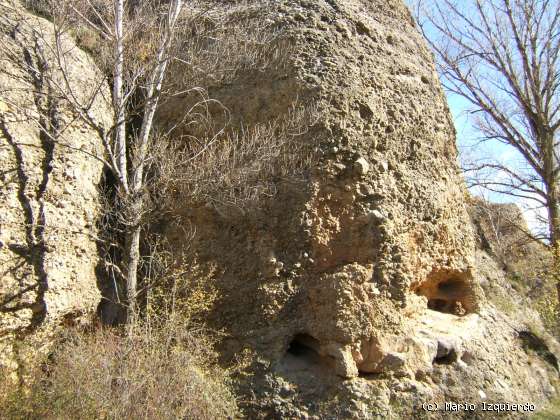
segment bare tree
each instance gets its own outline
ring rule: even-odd
[[[161,212],[178,213],[176,197],[181,196],[181,206],[211,204],[219,214],[244,214],[244,209],[258,207],[259,200],[275,194],[278,180],[302,181],[314,155],[312,143],[301,141],[302,136],[313,123],[317,111],[312,104],[293,104],[291,112],[265,124],[228,126],[229,112],[219,103],[207,98],[203,86],[225,83],[247,68],[260,69],[284,65],[290,54],[289,48],[269,48],[277,39],[265,18],[249,22],[240,18],[250,7],[244,3],[190,2],[187,9],[181,1],[149,0],[129,3],[115,0],[81,0],[77,1],[29,0],[27,5],[51,19],[54,36],[41,30],[37,21],[13,3],[2,2],[0,9],[21,16],[13,26],[24,28],[30,39],[23,42],[40,45],[36,53],[49,65],[41,67],[21,60],[20,51],[9,51],[9,45],[1,45],[7,60],[22,66],[22,74],[40,73],[50,89],[43,95],[73,115],[73,120],[54,130],[32,116],[34,125],[57,147],[65,145],[67,127],[73,124],[86,125],[97,134],[104,150],[94,155],[114,176],[116,193],[102,194],[104,212],[101,245],[108,250],[104,256],[105,267],[113,283],[111,298],[120,303],[120,290],[124,284],[129,324],[134,323],[139,304],[157,283],[165,282],[166,274],[154,269],[159,256],[151,253],[155,246],[165,242],[149,229],[151,224],[163,220]],[[70,39],[77,38],[79,45],[91,52],[101,70],[98,79],[78,88],[70,81],[73,70],[69,56],[75,44]],[[108,121],[101,121],[94,115],[93,104],[100,101],[111,104],[113,112]],[[11,103],[21,114],[29,115],[28,106]],[[158,123],[154,124],[156,112],[160,112]],[[174,259],[183,251],[175,250]],[[140,254],[141,245],[148,251]]]
[[[470,105],[470,112],[483,141],[503,143],[513,148],[522,159],[517,162],[482,159],[465,169],[474,171],[476,183],[490,191],[515,197],[534,204],[534,208],[546,208],[547,232],[541,235],[530,232],[535,240],[544,241],[554,249],[560,245],[560,134],[560,2],[556,0],[417,0],[416,5],[419,24],[435,54],[444,85],[448,91],[465,99]]]
[[[53,1],[49,0],[40,2],[41,9],[52,19],[54,30],[54,39],[46,39],[45,33],[33,27],[33,23],[22,17],[20,24],[29,26],[28,30],[33,33],[44,57],[44,61],[49,63],[48,71],[41,71],[50,88],[50,95],[70,108],[79,120],[94,129],[98,134],[104,147],[104,154],[95,157],[103,162],[116,178],[120,222],[124,229],[124,261],[122,274],[126,281],[128,312],[128,323],[134,323],[137,310],[137,283],[140,260],[140,239],[144,214],[147,210],[146,196],[149,169],[152,157],[150,152],[158,138],[154,126],[154,118],[164,91],[162,87],[170,61],[173,57],[173,47],[179,18],[184,5],[184,0],[172,0],[168,2],[146,1],[133,6],[122,0]],[[64,40],[68,33],[77,28],[86,29],[100,40],[101,56],[96,59],[103,67],[105,74],[86,99],[76,93],[70,82],[67,56],[71,53]],[[107,79],[111,85],[113,114],[109,127],[95,118],[91,112],[91,104],[99,97],[104,96]],[[43,133],[49,135],[51,141],[58,143],[62,141],[61,129],[56,133],[37,121]],[[20,11],[19,6],[11,6],[7,3],[2,5],[14,12]],[[33,73],[48,69],[44,66],[40,69],[30,68]]]
[[[118,180],[119,193],[129,209],[124,220],[127,227],[125,234],[125,262],[128,309],[128,321],[132,323],[137,310],[136,303],[138,270],[140,259],[140,238],[142,225],[141,220],[144,209],[146,168],[149,157],[148,153],[153,134],[154,118],[162,92],[162,85],[171,56],[170,54],[179,15],[184,4],[182,0],[172,0],[160,13],[158,38],[147,40],[153,42],[154,57],[141,65],[133,60],[133,56],[126,54],[125,43],[127,38],[138,38],[136,31],[145,30],[141,25],[128,24],[124,0],[112,1],[113,15],[102,15],[96,4],[88,0],[82,6],[82,12],[71,3],[67,6],[83,19],[83,23],[88,25],[108,39],[113,53],[111,57],[113,64],[112,82],[114,117],[114,129],[112,133],[105,134],[104,143],[108,145],[106,152],[109,157],[110,168]],[[139,125],[140,129],[127,132],[127,124],[139,114],[141,119]],[[140,111],[131,102],[140,94],[142,103]],[[86,16],[92,16],[98,18],[96,22]],[[133,15],[134,10],[127,15]]]

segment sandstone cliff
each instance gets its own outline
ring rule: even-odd
[[[208,109],[219,126],[226,114],[229,134],[276,123],[302,106],[314,117],[288,133],[293,142],[281,154],[284,164],[296,161],[297,171],[261,167],[249,159],[236,169],[248,176],[262,170],[255,182],[267,182],[259,202],[221,202],[215,197],[196,197],[177,186],[173,222],[153,227],[166,235],[177,251],[178,260],[187,245],[219,297],[207,321],[226,334],[220,348],[225,362],[245,353],[251,355],[239,386],[250,418],[413,418],[423,415],[421,403],[450,401],[534,403],[539,408],[556,393],[553,386],[559,371],[552,342],[546,342],[529,329],[523,317],[508,316],[484,296],[489,283],[514,296],[513,303],[524,304],[508,286],[500,267],[480,248],[466,208],[466,190],[457,166],[454,129],[431,56],[402,0],[299,0],[231,2],[200,1],[207,20],[187,32],[185,51],[198,51],[184,60],[190,67],[177,66],[168,81],[183,84],[185,94],[166,101],[158,114],[159,127],[174,126],[197,99],[188,95],[188,89],[200,85],[214,101]],[[2,165],[0,232],[0,264],[2,269],[0,328],[2,363],[14,366],[28,356],[17,343],[47,347],[49,336],[62,325],[90,313],[100,301],[95,268],[99,257],[95,242],[99,203],[98,185],[102,172],[96,134],[75,123],[67,104],[48,89],[60,76],[49,71],[50,24],[3,0],[0,21],[2,49],[0,80],[0,161]],[[72,51],[70,81],[85,98],[102,78],[91,59],[66,38],[64,47]],[[92,111],[100,121],[111,112],[107,104],[94,102]],[[257,132],[252,138],[254,145],[272,139]],[[262,34],[249,39],[243,28],[253,28]],[[213,36],[203,35],[216,24]]]
[[[0,5],[0,42],[2,53],[0,60],[0,166],[2,170],[0,180],[0,367],[21,368],[28,356],[36,355],[39,349],[49,347],[48,337],[61,325],[71,323],[92,314],[100,300],[95,270],[98,260],[96,224],[99,212],[99,192],[97,188],[102,172],[102,165],[96,157],[102,156],[98,136],[87,127],[78,124],[67,102],[57,94],[64,82],[60,74],[52,70],[54,39],[52,25],[45,20],[29,14],[16,2],[2,1]],[[60,47],[71,51],[67,64],[70,88],[84,103],[101,78],[92,60],[66,36]],[[110,108],[99,100],[92,104],[91,113],[101,121],[109,115]]]
[[[194,247],[199,262],[218,267],[212,278],[222,295],[212,315],[212,323],[232,336],[223,345],[224,354],[232,355],[249,348],[255,355],[250,371],[256,375],[250,387],[256,394],[259,415],[298,418],[324,411],[331,416],[370,418],[376,415],[413,415],[424,401],[464,400],[473,401],[524,401],[542,405],[554,392],[551,382],[557,373],[553,362],[537,356],[526,344],[527,328],[487,303],[480,285],[486,272],[477,272],[474,233],[465,206],[466,191],[456,163],[455,132],[431,56],[402,1],[310,1],[300,0],[265,4],[253,1],[245,12],[224,7],[232,22],[266,22],[266,29],[274,35],[266,46],[271,55],[286,47],[291,56],[280,65],[271,57],[269,64],[243,69],[222,82],[207,69],[207,92],[231,111],[233,125],[248,127],[286,115],[294,103],[316,106],[319,115],[299,138],[316,149],[315,164],[309,167],[303,182],[275,181],[277,194],[258,210],[232,218],[215,206],[193,208],[187,197],[179,198],[179,214],[196,228],[198,236]],[[162,125],[172,121],[193,102],[187,97],[171,102],[159,117]],[[167,236],[180,248],[183,232],[169,227]]]

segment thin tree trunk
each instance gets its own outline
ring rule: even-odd
[[[128,202],[132,197],[134,201],[134,195],[131,196],[128,181],[127,152],[126,111],[124,96],[124,0],[116,0],[114,4],[115,18],[114,28],[115,34],[115,59],[113,73],[113,104],[115,112],[115,133],[113,154],[116,158],[117,170],[120,186],[126,198],[125,205],[135,208],[134,202]],[[135,324],[137,309],[136,300],[137,276],[139,260],[140,227],[134,220],[132,225],[125,235],[125,252],[124,261],[126,268],[126,300],[128,305],[127,316],[127,323],[131,326]],[[133,214],[134,219],[137,216]]]
[[[549,239],[553,258],[552,275],[556,285],[558,302],[560,302],[560,226],[559,186],[555,174],[557,168],[557,164],[554,152],[554,135],[548,133],[539,138],[543,164],[544,174],[544,181],[546,192],[546,204],[548,216]]]
[[[128,191],[126,136],[126,125],[125,123],[126,113],[124,97],[124,35],[123,31],[124,11],[124,0],[117,0],[115,3],[115,58],[113,80],[113,103],[115,111],[116,124],[115,131],[115,148],[114,153],[116,156],[118,175],[124,191]]]
[[[550,220],[549,227],[551,242],[551,246],[560,245],[560,210],[559,205],[557,199],[556,202],[550,205],[549,214]]]
[[[552,181],[549,187],[548,208],[549,232],[550,240],[550,244],[552,248],[553,262],[553,268],[552,273],[554,280],[555,278],[558,297],[558,301],[560,302],[560,208],[558,187],[555,181]]]
[[[139,225],[135,225],[127,232],[125,240],[126,254],[127,278],[127,302],[128,300],[127,323],[131,325],[135,324],[138,309],[137,306],[137,280],[140,255],[140,238],[141,228]]]
[[[153,121],[157,108],[162,86],[168,63],[168,55],[175,25],[183,4],[183,0],[172,0],[168,14],[162,42],[158,51],[156,64],[149,78],[147,87],[146,102],[140,133],[134,140],[136,146],[130,170],[131,174],[130,186],[126,177],[123,178],[127,188],[127,196],[130,201],[129,205],[132,210],[132,226],[125,239],[125,250],[126,254],[128,311],[127,322],[131,328],[134,324],[137,316],[137,279],[140,260],[140,240],[141,226],[139,220],[144,204],[143,197],[144,175],[150,138],[153,127]],[[121,60],[117,59],[116,73],[122,76],[122,61],[120,70],[117,68]],[[126,153],[122,156],[123,160],[122,165],[126,174]],[[119,127],[126,136],[124,124]],[[122,48],[119,44],[117,35],[117,49]],[[123,151],[126,152],[126,144],[123,142]],[[122,7],[122,0],[117,1]],[[118,34],[118,23],[116,27]],[[123,114],[125,110],[122,106]]]
[[[153,125],[153,120],[157,109],[163,82],[166,73],[169,60],[168,54],[173,35],[174,27],[183,5],[183,0],[174,0],[170,6],[167,18],[167,23],[162,42],[157,54],[157,63],[149,79],[147,87],[147,95],[145,109],[142,124],[138,138],[138,149],[133,163],[132,186],[132,190],[133,194],[139,193],[143,184],[143,179],[145,166],[146,156]]]

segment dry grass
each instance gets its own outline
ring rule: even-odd
[[[313,123],[314,111],[308,108],[295,108],[292,112],[279,120],[232,132],[209,145],[201,145],[200,150],[191,150],[190,154],[199,155],[196,159],[184,159],[180,167],[181,176],[167,178],[178,180],[176,186],[180,196],[192,202],[210,203],[217,207],[235,207],[241,210],[256,206],[261,199],[274,196],[279,182],[286,181],[296,182],[304,180],[306,172],[312,165],[314,154],[310,144],[306,144],[303,135]]]
[[[217,367],[216,356],[212,350],[212,343],[206,334],[188,327],[177,320],[169,319],[164,325],[144,324],[137,327],[129,334],[122,334],[115,330],[100,330],[90,334],[74,331],[67,333],[49,360],[35,376],[35,381],[28,390],[9,389],[5,383],[0,396],[2,418],[15,419],[91,419],[95,418],[112,419],[122,418],[139,419],[222,419],[235,417],[237,412],[236,402],[230,390],[227,372]]]
[[[180,48],[177,55],[182,62],[180,83],[183,89],[198,86],[216,86],[228,84],[240,73],[257,70],[262,71],[272,68],[283,68],[289,60],[290,46],[278,39],[279,32],[272,17],[278,8],[278,2],[267,0],[257,2],[244,0],[232,2],[210,0],[190,1],[181,18]]]

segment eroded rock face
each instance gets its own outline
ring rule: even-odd
[[[193,245],[199,261],[217,265],[213,278],[222,295],[212,315],[212,322],[232,336],[223,345],[224,354],[230,356],[248,347],[255,352],[253,391],[258,394],[259,414],[301,418],[324,411],[326,418],[412,415],[422,402],[451,400],[530,401],[541,406],[554,391],[551,385],[551,365],[523,348],[518,332],[524,328],[486,304],[476,267],[474,234],[465,206],[465,188],[457,167],[454,129],[431,56],[406,7],[400,0],[295,1],[262,5],[255,1],[246,18],[266,20],[277,35],[270,47],[289,44],[291,53],[287,66],[262,68],[235,74],[227,84],[207,86],[211,95],[231,111],[234,122],[248,126],[287,114],[292,103],[314,104],[320,116],[300,138],[316,147],[316,159],[303,183],[277,182],[277,194],[261,209],[232,219],[209,207],[193,208],[186,202],[181,214],[197,227],[198,240]],[[174,102],[162,114],[163,122],[173,120],[173,109],[185,109]],[[170,227],[167,236],[179,246],[183,233]]]
[[[0,165],[2,172],[0,179],[0,367],[11,370],[25,363],[26,359],[49,345],[48,337],[61,325],[76,322],[91,314],[100,300],[95,271],[98,260],[96,241],[96,224],[99,213],[98,188],[102,171],[101,161],[95,158],[103,156],[98,135],[86,126],[78,124],[67,103],[57,93],[64,82],[60,74],[53,72],[53,31],[50,23],[27,13],[17,2],[0,2],[0,37],[2,48],[0,60]],[[60,47],[72,52],[67,56],[68,81],[77,100],[85,102],[102,78],[92,60],[66,37]],[[108,106],[98,100],[91,107],[90,114],[99,121],[110,116]]]

